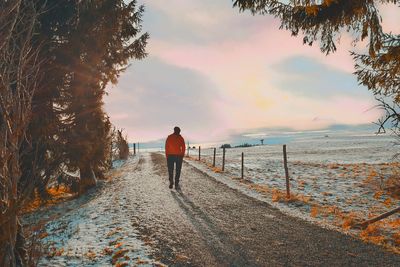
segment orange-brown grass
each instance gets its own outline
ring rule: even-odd
[[[339,168],[339,164],[333,163],[331,165],[330,163],[327,167],[330,169],[338,169]]]
[[[149,262],[148,261],[143,259],[143,260],[139,258],[138,258],[136,262],[137,266],[138,265],[148,264]]]
[[[365,229],[359,232],[360,239],[366,242],[372,243],[383,246],[388,249],[396,253],[400,253],[400,231],[394,234],[389,237],[384,235],[384,231],[391,228],[394,229],[398,229],[400,225],[400,219],[396,219],[387,221],[387,219],[375,223],[370,225]],[[358,213],[354,212],[350,213],[346,213],[342,211],[336,206],[320,206],[316,204],[311,208],[310,215],[315,218],[319,216],[324,217],[331,215],[333,216],[337,226],[340,226],[340,221],[342,229],[349,230],[352,226],[357,224],[362,221],[362,215]],[[375,214],[369,214],[369,218],[377,216]]]
[[[124,171],[119,168],[117,169],[112,171],[106,175],[106,180],[111,180],[122,176],[124,172]],[[129,171],[128,169],[127,171]]]
[[[167,267],[167,265],[165,265],[159,262],[157,262],[153,263],[153,266],[156,267]]]
[[[352,226],[360,222],[361,220],[361,215],[356,212],[352,212],[348,213],[344,212],[338,207],[333,205],[334,206],[326,205],[320,205],[314,202],[310,212],[310,216],[315,218],[316,217],[329,217],[334,220],[333,221],[335,225],[340,227],[345,230],[349,230]]]
[[[57,249],[56,247],[51,247],[47,256],[47,257],[52,258],[54,257],[63,255],[64,251],[64,248]]]
[[[115,265],[119,258],[121,258],[129,251],[126,249],[122,249],[116,252],[115,253],[112,257],[112,264]]]
[[[112,255],[113,251],[111,248],[107,247],[103,249],[103,253],[106,255]]]
[[[271,198],[273,202],[280,202],[291,203],[295,202],[307,204],[310,202],[311,198],[311,196],[307,196],[299,193],[291,192],[290,197],[287,196],[286,191],[277,189],[273,188],[275,189],[269,190],[273,193],[272,194]]]
[[[91,260],[95,260],[96,256],[97,256],[96,253],[91,250],[90,250],[83,255],[85,256]]]
[[[317,206],[313,206],[311,209],[310,214],[311,217],[315,218],[317,217],[319,212],[319,208]]]
[[[36,191],[34,194],[34,198],[25,204],[22,209],[22,214],[31,212],[36,210],[41,206],[42,202],[42,201],[38,193]]]
[[[386,181],[385,183],[385,187],[387,191],[387,193],[396,199],[400,199],[400,173],[396,170],[397,173],[393,173]]]
[[[373,197],[378,200],[379,199],[380,199],[384,192],[382,191],[379,191],[375,192],[375,193]]]
[[[298,181],[298,185],[297,189],[300,190],[304,190],[305,185],[307,184],[306,181],[302,180],[300,180]]]
[[[360,222],[359,216],[355,213],[353,212],[343,216],[342,223],[342,227],[344,230],[348,230],[354,226],[356,224]]]
[[[384,244],[386,240],[384,236],[380,235],[381,233],[378,227],[379,223],[375,223],[370,225],[365,229],[361,231],[360,236],[360,237],[363,241],[370,242],[376,244],[382,245]]]
[[[43,232],[39,234],[39,239],[42,239],[48,236],[49,235],[48,232]]]
[[[257,192],[264,193],[270,193],[271,191],[271,190],[267,185],[255,184],[251,184],[249,187],[249,188],[257,191]]]
[[[387,226],[388,226],[394,229],[400,229],[400,218],[398,218],[387,222]]]
[[[52,206],[59,203],[75,197],[76,195],[75,193],[71,193],[67,187],[63,186],[59,186],[59,188],[54,187],[47,189],[47,193],[49,194],[49,198],[48,200],[44,200],[40,198],[40,195],[36,192],[34,193],[34,197],[31,201],[26,202],[22,209],[21,213],[23,214],[28,213],[35,211],[41,207],[44,206]]]
[[[175,257],[175,261],[178,262],[184,262],[188,260],[189,258],[186,256],[181,254],[177,254]]]
[[[217,167],[213,167],[210,169],[216,173],[222,173],[223,172],[221,168]]]
[[[119,262],[114,265],[117,267],[124,267],[129,266],[129,263],[127,262]]]
[[[123,242],[121,242],[117,243],[114,247],[117,248],[121,247],[123,244]]]
[[[388,208],[390,208],[392,205],[392,200],[389,196],[384,202],[383,200],[383,204]]]
[[[394,241],[397,246],[400,246],[400,231],[397,232],[392,235],[392,237]]]

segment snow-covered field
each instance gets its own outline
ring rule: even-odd
[[[24,224],[32,226],[41,222],[45,223],[43,228],[38,234],[45,254],[40,259],[38,266],[165,266],[151,259],[152,248],[138,237],[138,228],[132,215],[135,214],[127,202],[127,196],[120,190],[123,179],[121,179],[105,181],[96,188],[91,190],[82,197],[62,203],[50,208],[43,208],[24,217]],[[121,176],[119,169],[126,161],[115,161],[114,168],[108,176]],[[129,158],[127,163],[135,167],[139,157]]]
[[[393,157],[398,151],[398,147],[394,143],[393,137],[359,133],[357,134],[334,134],[315,136],[303,136],[294,140],[287,144],[288,162],[292,200],[288,201],[285,197],[285,174],[283,164],[283,151],[282,145],[267,145],[242,148],[234,148],[226,149],[226,159],[224,175],[241,185],[268,196],[274,202],[281,203],[313,218],[347,230],[354,221],[367,219],[400,206],[399,192],[393,192],[393,182],[398,181],[400,173],[400,165]],[[399,248],[400,244],[400,215],[397,214],[370,227],[365,231],[361,232],[361,238],[392,247]],[[217,149],[216,168],[212,168],[213,152],[212,148],[201,149],[201,161],[215,172],[220,173],[222,161],[222,149]],[[244,180],[240,179],[241,169],[241,152],[244,152]],[[198,159],[198,150],[190,150],[192,159]]]

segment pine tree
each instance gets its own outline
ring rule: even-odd
[[[80,7],[79,22],[71,33],[71,41],[68,45],[72,49],[64,50],[66,54],[65,58],[69,58],[68,65],[72,71],[69,84],[63,89],[62,94],[65,98],[63,105],[63,117],[67,118],[64,122],[66,126],[66,154],[68,167],[72,170],[79,169],[83,190],[96,184],[95,172],[101,176],[101,171],[109,160],[111,143],[104,144],[102,141],[110,142],[109,135],[110,128],[104,112],[102,99],[105,93],[106,86],[109,82],[116,83],[118,77],[130,59],[141,59],[146,56],[144,48],[148,37],[147,33],[140,35],[141,25],[141,16],[143,12],[143,6],[137,7],[135,0],[127,4],[123,1],[108,0],[86,1]]]
[[[400,103],[400,35],[383,32],[378,4],[391,4],[400,5],[400,0],[294,0],[290,1],[264,0],[234,0],[234,6],[239,7],[241,11],[249,10],[254,14],[270,14],[280,19],[281,23],[280,28],[288,30],[296,37],[299,33],[303,34],[303,43],[312,45],[315,41],[319,41],[321,51],[327,54],[337,51],[336,44],[340,38],[340,34],[344,31],[351,32],[354,37],[353,43],[368,39],[368,54],[360,54],[352,53],[355,61],[356,73],[358,80],[376,95],[391,97],[395,102]]]
[[[78,0],[68,1],[69,0],[54,1],[38,0],[34,1],[36,8],[40,13],[37,19],[36,34],[34,35],[35,43],[40,44],[39,49],[39,58],[43,62],[41,70],[41,79],[33,96],[32,113],[25,140],[22,145],[24,153],[21,153],[21,165],[22,175],[19,187],[24,188],[33,181],[34,187],[40,195],[43,200],[48,198],[46,187],[51,178],[59,173],[65,161],[65,151],[63,135],[66,130],[61,121],[62,117],[59,113],[60,106],[63,98],[61,94],[61,90],[67,83],[70,71],[64,65],[63,50],[68,49],[68,43],[71,37],[70,35],[71,29],[75,26],[79,12]]]
[[[110,129],[109,120],[102,108],[106,85],[110,82],[116,83],[119,74],[131,58],[141,59],[146,55],[144,49],[148,35],[140,35],[143,6],[137,7],[135,0],[128,3],[112,0],[80,1],[76,0],[48,1],[41,0],[36,2],[37,8],[42,7],[46,10],[39,18],[37,39],[41,44],[41,57],[46,63],[43,69],[44,77],[34,96],[32,118],[24,145],[28,150],[22,157],[22,172],[21,187],[33,179],[36,187],[42,198],[46,198],[46,187],[51,178],[64,171],[66,166],[71,171],[80,171],[82,183],[90,186],[95,184],[95,175],[102,177],[109,160],[110,140],[109,133]]]

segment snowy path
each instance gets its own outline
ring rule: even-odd
[[[182,166],[182,192],[168,189],[168,184],[165,157],[161,154],[143,154],[128,162],[115,172],[113,181],[104,185],[93,193],[69,203],[56,212],[64,215],[46,225],[48,236],[43,239],[55,246],[54,257],[42,259],[41,266],[110,266],[114,264],[127,264],[119,266],[160,266],[159,262],[176,266],[399,266],[400,256],[383,251],[380,247],[364,243],[334,231],[324,229],[301,220],[287,216],[263,202],[253,199],[218,182],[186,163]]]

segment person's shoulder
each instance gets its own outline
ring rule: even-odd
[[[185,140],[184,139],[182,135],[179,135],[179,137],[181,140]]]

